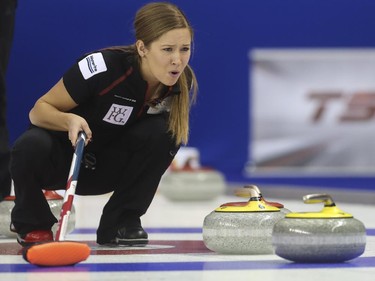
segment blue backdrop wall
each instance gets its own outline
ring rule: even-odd
[[[375,2],[371,0],[356,1],[352,0],[231,0],[179,1],[170,1],[179,5],[185,12],[195,28],[195,48],[191,63],[198,76],[200,89],[198,102],[192,111],[192,128],[190,145],[200,149],[202,165],[213,167],[223,172],[229,181],[239,181],[282,184],[373,188],[374,177],[306,178],[297,177],[281,178],[269,177],[247,178],[243,176],[244,165],[247,160],[249,133],[249,76],[248,53],[250,49],[261,47],[293,47],[310,48],[349,47],[362,48],[375,47]],[[31,1],[19,0],[13,49],[7,78],[8,82],[8,119],[12,143],[28,125],[28,112],[37,98],[44,93],[55,83],[79,55],[94,49],[108,46],[133,43],[132,23],[136,10],[147,1],[131,0],[45,0]]]

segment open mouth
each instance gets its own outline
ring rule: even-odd
[[[181,73],[177,71],[176,71],[172,71],[169,73],[173,76],[177,76]]]

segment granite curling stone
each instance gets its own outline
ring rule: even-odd
[[[210,168],[195,168],[185,167],[181,169],[168,171],[161,179],[158,190],[163,195],[170,200],[175,201],[198,201],[211,200],[225,193],[226,186],[226,182],[222,173]]]
[[[12,209],[13,209],[14,205],[15,196],[6,196],[3,201],[0,202],[0,235],[4,237],[15,238],[17,234],[11,231],[10,232],[11,217],[10,217]],[[52,212],[57,219],[59,219],[62,206],[63,202],[63,197],[54,191],[49,191],[45,190],[47,191],[43,191]],[[69,220],[67,229],[67,233],[71,233],[75,227],[75,210],[74,206],[73,206]],[[58,225],[56,224],[52,227],[52,231],[55,233],[57,230]]]
[[[171,201],[205,201],[213,199],[225,193],[226,183],[224,175],[215,169],[201,166],[199,150],[193,147],[181,147],[177,153],[169,168],[168,169],[161,179],[158,189],[159,193],[161,194]]]
[[[324,208],[319,212],[309,212],[291,213],[287,214],[285,218],[276,223],[273,229],[272,240],[276,255],[291,261],[305,263],[332,263],[348,261],[359,256],[364,252],[366,244],[366,232],[364,224],[360,221],[356,219],[350,214],[344,212],[337,207],[329,194],[312,194],[303,197],[304,202],[308,204],[313,203],[324,203]]]
[[[281,212],[279,208],[267,204],[261,200],[258,192],[254,189],[249,189],[251,196],[249,201],[244,205],[229,205],[223,204],[205,217],[203,225],[203,242],[208,249],[221,254],[234,254],[238,255],[251,254],[273,254],[272,239],[272,230],[275,223],[285,217],[285,214]]]

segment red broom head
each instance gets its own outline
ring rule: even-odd
[[[90,253],[90,247],[86,244],[77,242],[67,241],[62,241],[58,242],[50,242],[38,244],[29,247],[23,248],[23,258],[30,263],[35,265],[42,266],[64,266],[73,265],[77,263],[81,262],[85,260],[89,257]]]

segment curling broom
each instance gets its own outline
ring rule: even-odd
[[[58,226],[55,238],[55,241],[36,244],[29,247],[25,247],[23,250],[23,258],[30,263],[41,266],[62,266],[73,265],[87,259],[91,253],[88,244],[71,241],[65,241],[65,236],[69,218],[71,211],[77,183],[83,152],[85,146],[86,136],[84,132],[80,132],[76,143],[76,147],[73,156],[70,169],[65,193]]]

